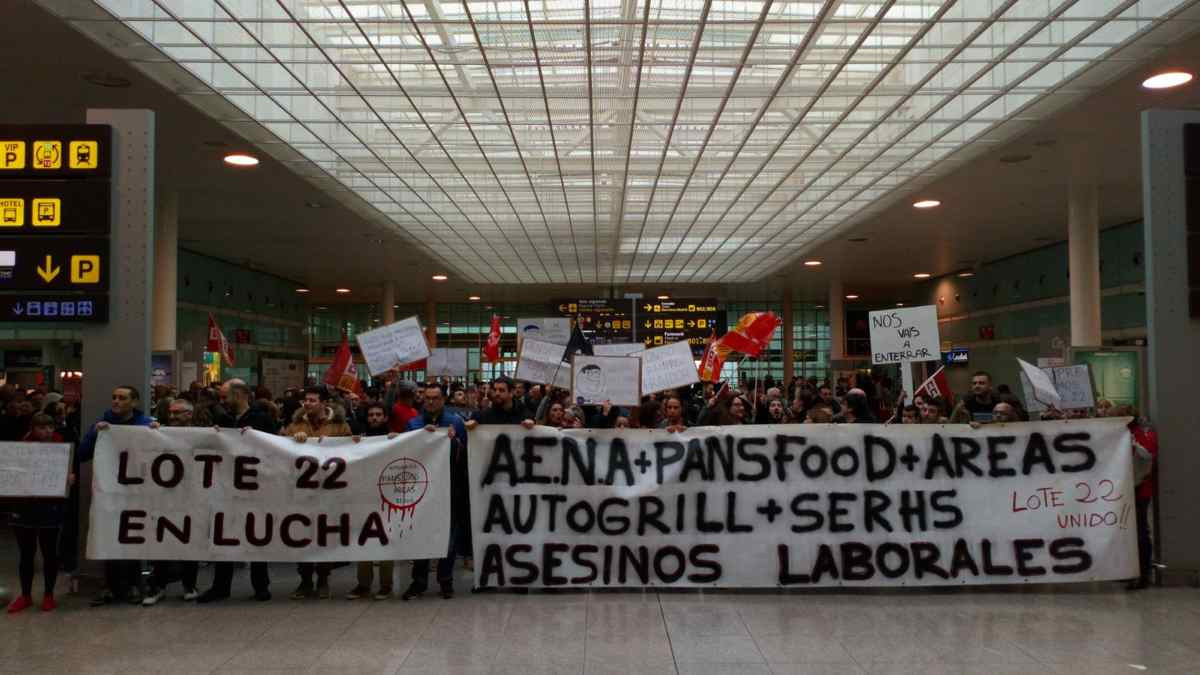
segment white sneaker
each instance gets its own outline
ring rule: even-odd
[[[200,593],[195,589],[187,589],[182,597],[183,601],[194,601],[199,597]]]
[[[141,602],[142,606],[148,607],[153,606],[165,597],[165,590],[154,590],[146,595]]]

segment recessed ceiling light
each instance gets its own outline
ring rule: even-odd
[[[897,302],[896,305],[898,307],[903,307],[905,303],[901,302]]]
[[[335,292],[339,294],[347,294],[351,293],[351,289],[347,288],[337,288],[336,287]]]
[[[808,267],[817,267],[822,265],[822,261],[818,260],[806,260],[803,264]]]
[[[315,308],[320,311],[328,310],[328,307],[326,306],[319,306]]]
[[[395,304],[393,305],[393,309],[399,309],[401,305]]]
[[[859,295],[855,294],[847,294],[844,299],[851,300],[855,300],[859,299]]]
[[[1166,89],[1180,86],[1189,82],[1194,78],[1191,73],[1183,71],[1167,71],[1152,76],[1143,81],[1142,86],[1148,89]]]
[[[234,153],[226,155],[223,159],[225,163],[233,166],[246,167],[255,166],[259,164],[259,160],[255,157],[244,153]]]
[[[661,295],[657,295],[657,299],[662,300],[666,300],[670,298],[670,296],[665,294]]]
[[[941,205],[941,202],[938,200],[928,199],[924,199],[913,203],[913,207],[920,209],[927,209],[936,207]]]
[[[964,278],[973,277],[975,273],[972,271],[969,270],[958,273],[957,277]]]
[[[440,282],[448,280],[448,276],[443,274],[436,274],[432,276],[432,280]]]
[[[912,276],[917,279],[927,279],[931,277],[931,274],[922,272],[923,273],[916,273]]]
[[[295,292],[301,294],[305,294],[310,292],[310,289],[309,289],[305,287],[300,287],[295,289]]]
[[[472,295],[468,297],[469,302],[470,301],[478,301],[481,299],[480,296],[476,295]]]

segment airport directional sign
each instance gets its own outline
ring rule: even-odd
[[[103,293],[91,294],[76,293],[72,294],[56,293],[58,294],[24,293],[0,295],[0,322],[42,323],[47,322],[105,322],[108,318],[108,295]]]
[[[105,237],[60,237],[40,239],[31,237],[0,237],[0,291],[29,291],[62,290],[106,291],[108,287],[109,240]]]

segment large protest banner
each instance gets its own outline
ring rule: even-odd
[[[313,562],[437,558],[447,551],[449,524],[449,440],[445,434],[414,431],[393,438],[366,438],[357,443],[348,438],[309,439],[306,443],[253,431],[176,428],[153,429],[121,426],[100,433],[94,461],[88,556],[99,559],[294,561]]]
[[[653,586],[772,587],[795,586],[914,586],[1110,580],[1137,576],[1130,435],[1122,419],[987,425],[977,430],[965,425],[782,425],[693,428],[681,433],[650,430],[558,430],[547,427],[482,426],[471,432],[471,495],[476,585],[495,587],[592,586],[624,587]]]

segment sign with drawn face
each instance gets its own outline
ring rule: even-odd
[[[600,405],[606,402],[621,406],[637,406],[640,402],[640,359],[635,356],[596,356],[576,355],[572,362],[572,400],[579,405]]]

